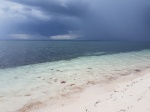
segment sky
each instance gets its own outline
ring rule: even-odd
[[[0,0],[0,39],[3,40],[15,39],[28,40],[87,40],[130,40],[145,41],[150,40],[150,0]]]

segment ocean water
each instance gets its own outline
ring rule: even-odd
[[[100,82],[105,80],[111,77],[112,78],[134,73],[138,74],[138,72],[142,70],[150,67],[150,44],[142,42],[111,42],[89,41],[28,41],[1,41],[0,44],[0,111],[7,111],[9,112],[18,110],[29,102],[35,101],[46,100],[50,97],[60,94],[69,92],[77,89],[91,83],[96,82]],[[7,108],[10,104],[13,106],[9,109]]]
[[[150,49],[150,44],[147,42],[116,42],[94,41],[0,41],[0,69],[7,68],[16,67],[26,65],[42,63],[47,62],[62,60],[66,60],[73,59],[79,57],[91,55],[101,55],[117,53],[125,52],[140,51],[138,50]]]

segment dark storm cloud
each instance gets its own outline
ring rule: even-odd
[[[10,0],[4,1],[2,0],[3,6],[0,7],[0,16],[1,22],[0,31],[0,35],[7,35],[4,37],[11,38],[15,37],[17,38],[21,37],[24,39],[49,39],[50,37],[58,39],[63,38],[72,39],[76,38],[74,36],[81,37],[77,39],[91,39],[91,40],[95,39],[102,40],[150,40],[150,1],[146,0],[125,0],[119,1],[121,0],[93,0],[95,1],[87,0],[47,0],[41,1],[43,0]]]
[[[81,7],[85,3],[79,4],[78,4],[75,2],[66,2],[66,3],[54,0],[48,1],[49,0],[42,2],[44,1],[38,0],[30,0],[18,1],[12,0],[14,1],[6,1],[9,3],[4,3],[9,6],[2,8],[1,9],[5,15],[5,12],[7,17],[3,18],[3,21],[6,21],[4,25],[5,27],[6,25],[6,34],[22,34],[41,35],[48,38],[49,39],[50,36],[59,35],[69,35],[73,33],[71,32],[76,32],[80,30],[81,22],[81,18],[86,14],[87,10],[84,9],[86,8]],[[4,19],[8,18],[8,20],[7,21]],[[12,28],[13,27],[12,31],[10,28]],[[7,23],[10,22],[9,24]]]
[[[19,30],[17,31],[22,30],[23,30],[29,33],[30,34],[36,34],[38,31],[40,34],[41,35],[46,36],[48,37],[52,35],[61,35],[66,34],[70,31],[74,31],[75,29],[75,31],[79,29],[79,25],[76,25],[79,23],[76,23],[76,20],[70,20],[72,19],[66,20],[68,19],[60,20],[56,18],[57,19],[55,19],[48,21],[38,21],[32,22],[32,21],[25,24],[20,25],[20,27],[16,28]],[[22,27],[21,28],[21,29],[18,28]]]
[[[44,0],[46,1],[38,0],[21,0],[23,1],[17,0],[13,0],[13,1],[23,4],[31,6],[34,6],[39,8],[45,12],[46,13],[57,15],[71,16],[76,17],[81,17],[85,15],[87,8],[87,7],[85,8],[84,6],[88,5],[84,2],[82,2],[82,0],[80,2],[78,1],[74,1],[74,2],[71,0],[66,2],[62,2],[55,0]]]

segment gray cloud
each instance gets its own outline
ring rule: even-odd
[[[84,16],[86,12],[88,7],[83,7],[87,5],[89,4],[86,2],[82,2],[82,0],[80,1],[76,0],[78,1],[69,0],[65,2],[56,0],[45,0],[44,2],[40,0],[26,0],[22,1],[18,0],[13,0],[16,2],[27,5],[37,7],[39,8],[46,13],[54,15],[58,15],[58,16],[62,15],[65,16],[80,17]]]
[[[4,5],[0,5],[0,17],[1,21],[0,32],[0,39],[8,38],[14,38],[14,35],[25,37],[28,36],[33,39],[49,39],[49,37],[60,37],[61,34],[64,39],[64,35],[69,38],[71,31],[75,33],[70,35],[75,35],[82,36],[77,39],[89,39],[94,40],[92,39],[105,40],[149,40],[150,34],[150,2],[147,0],[128,0],[124,1],[116,0],[93,0],[95,1],[87,0],[44,0],[46,1],[38,0],[7,0],[3,0],[0,2]],[[76,34],[76,32],[80,32],[80,34]]]
[[[116,40],[120,39],[121,40],[138,40],[149,39],[150,33],[150,29],[148,29],[148,27],[149,25],[146,23],[150,21],[146,16],[148,15],[144,12],[148,12],[150,11],[148,8],[150,4],[150,2],[146,0],[134,0],[130,1],[128,0],[124,1],[116,0],[110,1],[112,0],[107,0],[103,1],[97,1],[96,4],[92,4],[93,6],[91,10],[93,15],[92,18],[88,19],[88,17],[86,23],[90,23],[91,24],[87,24],[85,32],[90,32],[88,33],[87,34],[88,37],[89,35],[95,39],[111,40],[116,39]],[[144,20],[147,19],[147,22]]]

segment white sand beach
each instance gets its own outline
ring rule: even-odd
[[[150,112],[150,83],[150,70],[148,69],[147,69],[143,71],[138,71],[136,75],[136,73],[134,73],[116,78],[110,78],[100,83],[95,82],[91,82],[91,83],[86,85],[85,87],[81,88],[75,86],[70,93],[66,94],[62,94],[61,96],[56,97],[52,97],[44,99],[38,99],[38,101],[26,102],[27,103],[23,107],[18,110],[14,111],[8,111],[11,112]],[[14,109],[13,105],[15,103],[17,108],[19,104],[15,102],[11,102],[12,104],[9,105],[9,108]],[[22,101],[25,100],[23,97]],[[25,96],[29,96],[31,95],[27,95]],[[13,100],[15,101],[15,97]]]
[[[133,75],[121,77],[117,79],[111,81],[107,83],[92,85],[82,92],[74,95],[63,101],[60,100],[59,105],[58,107],[53,108],[52,109],[50,105],[48,105],[45,107],[32,111],[35,112],[150,112],[150,73],[143,72],[143,74],[146,73],[144,76],[137,76],[139,77]],[[57,105],[56,103],[55,107]],[[61,106],[60,104],[61,101]]]

